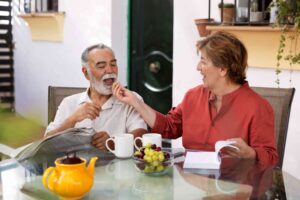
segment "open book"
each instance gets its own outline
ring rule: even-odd
[[[189,169],[189,168],[194,169],[218,169],[220,168],[221,160],[219,152],[224,147],[230,147],[239,150],[238,147],[231,145],[235,143],[235,141],[217,141],[215,145],[215,152],[199,151],[187,151],[183,167]]]
[[[11,153],[11,157],[13,157],[20,161],[28,158],[33,156],[38,153],[41,153],[45,155],[49,155],[53,153],[65,153],[84,150],[92,148],[91,142],[92,136],[95,132],[95,130],[91,128],[87,129],[88,128],[70,128],[56,135],[43,139],[34,142],[30,144],[24,146],[17,149]]]

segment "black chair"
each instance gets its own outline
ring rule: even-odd
[[[277,165],[280,168],[282,168],[283,161],[286,141],[288,130],[290,112],[293,99],[295,91],[295,88],[277,88],[257,87],[251,87],[254,91],[263,97],[269,102],[272,107],[274,112],[275,122],[275,133],[276,145],[279,158],[279,161]]]

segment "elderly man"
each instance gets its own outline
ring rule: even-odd
[[[147,129],[145,122],[133,107],[120,101],[112,95],[112,85],[117,80],[118,70],[117,62],[113,50],[109,47],[103,44],[97,44],[86,48],[82,54],[82,71],[85,77],[90,83],[90,85],[86,92],[81,93],[69,96],[64,99],[63,100],[58,108],[54,121],[50,123],[46,130],[45,137],[57,134],[62,131],[69,128],[93,128],[97,131],[92,140],[92,144],[100,150],[106,150],[105,143],[106,139],[115,134],[126,133],[134,134],[134,137],[139,136],[145,133]],[[135,93],[140,100],[143,99]]]

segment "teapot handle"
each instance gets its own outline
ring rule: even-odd
[[[47,168],[43,175],[42,181],[45,188],[46,187],[48,189],[49,189],[48,184],[48,178],[50,173],[54,170],[56,169],[54,167],[50,167],[48,168]]]

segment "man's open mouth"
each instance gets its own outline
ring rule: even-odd
[[[109,85],[110,86],[114,83],[116,79],[114,78],[108,78],[103,80],[105,84],[105,85]]]

